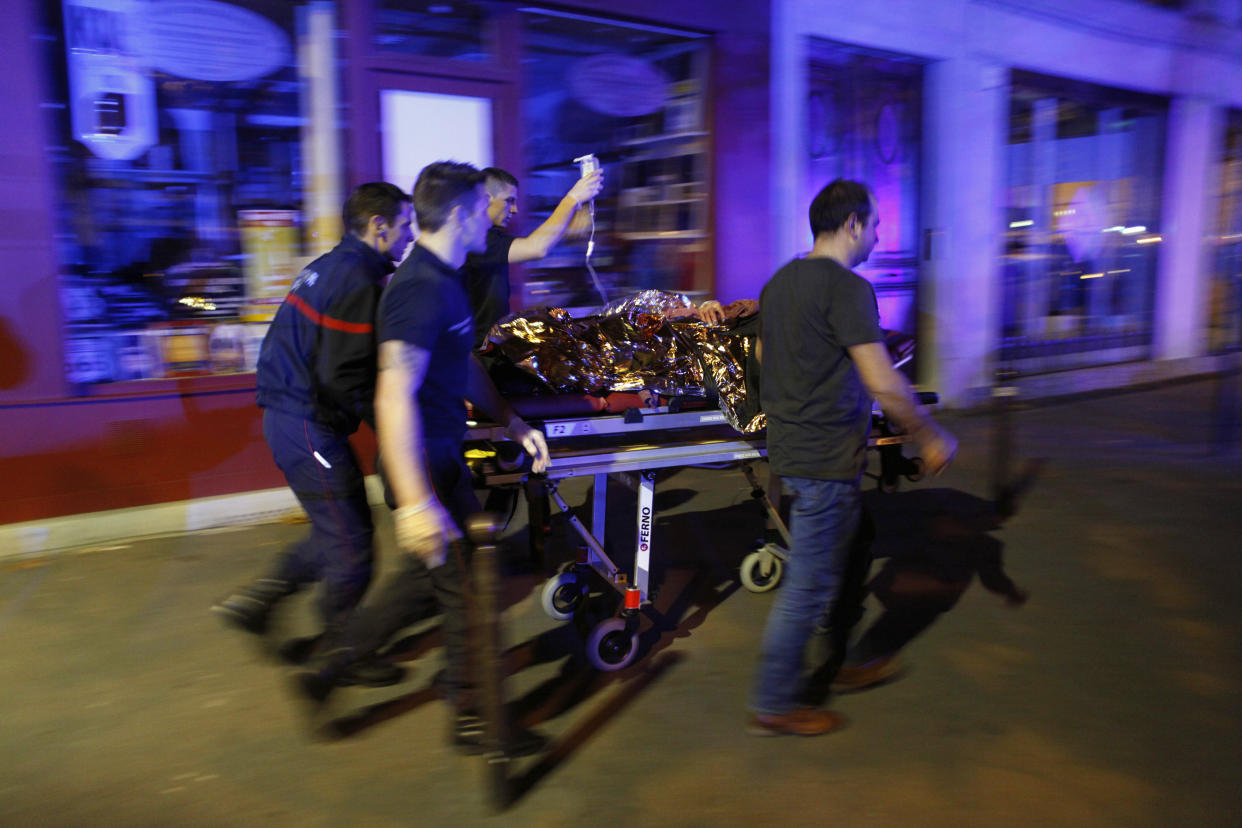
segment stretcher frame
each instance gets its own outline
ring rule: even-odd
[[[751,465],[767,456],[764,433],[744,435],[733,430],[720,410],[678,410],[674,405],[645,409],[631,409],[622,414],[545,418],[531,423],[542,427],[549,446],[550,463],[543,475],[532,475],[521,460],[512,466],[500,462],[483,470],[482,479],[488,487],[538,481],[584,543],[577,557],[546,582],[541,592],[541,607],[555,620],[570,620],[586,599],[590,572],[616,591],[622,599],[619,615],[597,624],[587,638],[587,658],[600,670],[613,671],[628,666],[636,656],[639,612],[653,612],[649,592],[653,541],[655,472],[660,469],[693,465],[738,464],[752,486],[752,497],[758,500],[786,544],[766,543],[743,559],[741,583],[755,593],[776,587],[788,554],[789,532]],[[621,569],[603,547],[607,522],[607,486],[610,475],[627,479],[637,491],[635,557],[632,576]],[[875,416],[868,447],[881,450],[880,487],[888,491],[895,487],[898,474],[914,478],[922,468],[901,455],[901,446],[912,438],[892,431],[882,416]],[[561,480],[586,476],[593,477],[590,527],[585,526],[557,490]],[[605,445],[597,449],[562,450],[562,444],[588,438],[621,437],[666,437],[665,444]],[[496,444],[508,440],[503,428],[496,426],[474,426],[465,439]],[[686,440],[685,431],[707,428],[721,436],[705,440]]]

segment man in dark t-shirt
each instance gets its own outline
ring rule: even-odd
[[[510,437],[532,455],[536,473],[546,468],[548,456],[543,434],[529,427],[501,397],[472,352],[472,317],[459,271],[468,251],[482,251],[487,226],[486,197],[480,172],[468,164],[435,162],[421,172],[412,197],[422,235],[385,290],[378,311],[379,358],[375,401],[376,426],[387,486],[395,504],[394,521],[398,547],[403,553],[402,568],[378,588],[375,598],[353,614],[332,649],[297,676],[299,692],[320,706],[354,663],[379,649],[401,627],[441,610],[446,669],[440,686],[456,713],[453,743],[458,749],[471,753],[483,751],[482,731],[469,677],[465,610],[462,584],[467,549],[463,538],[467,517],[479,510],[462,453],[466,399],[507,428]],[[518,732],[506,750],[520,754],[541,743]]]
[[[463,269],[466,289],[474,315],[474,348],[482,347],[490,327],[510,312],[509,265],[543,259],[564,236],[579,206],[594,199],[603,186],[602,170],[578,179],[546,220],[527,237],[515,237],[504,232],[508,223],[517,213],[517,179],[507,171],[496,167],[483,169],[484,184],[488,197],[487,216],[491,223],[484,251],[468,254]]]
[[[793,496],[791,511],[791,546],[784,584],[769,615],[764,634],[748,729],[758,735],[819,735],[837,728],[841,720],[834,712],[797,707],[804,649],[816,620],[832,614],[861,518],[860,482],[873,396],[890,417],[905,427],[921,445],[928,469],[940,473],[956,453],[955,438],[940,429],[920,406],[904,376],[893,368],[883,341],[874,292],[869,283],[849,269],[866,260],[878,239],[879,218],[874,196],[858,182],[838,180],[823,188],[810,207],[810,222],[815,241],[810,255],[783,266],[764,287],[760,297],[762,327],[758,351],[763,367],[761,398],[767,417],[767,446],[770,466]]]

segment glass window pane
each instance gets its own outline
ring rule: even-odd
[[[1002,362],[1022,374],[1148,357],[1150,350],[1159,229],[1159,210],[1166,108],[1160,100],[1131,93],[1015,72],[1011,92],[1002,302]]]
[[[339,193],[332,191],[340,160],[321,148],[336,146],[331,81],[314,89],[327,103],[327,117],[309,120],[303,115],[302,94],[310,82],[323,84],[337,70],[331,55],[333,4],[269,0],[260,11],[217,0],[185,0],[154,16],[143,1],[65,0],[45,6],[54,97],[51,153],[59,190],[57,235],[65,325],[66,378],[75,385],[252,370],[266,325],[308,253],[317,252],[320,235],[339,237]],[[316,192],[303,191],[309,171],[314,171]],[[303,64],[299,65],[299,32],[306,34]],[[312,204],[334,203],[327,219]]]
[[[875,286],[883,327],[912,335],[916,333],[919,234],[918,195],[920,186],[922,61],[904,56],[877,52],[814,38],[808,42],[808,80],[806,108],[806,186],[797,203],[803,216],[819,190],[837,177],[865,182],[875,194],[881,220],[879,241],[867,262],[857,270]]]
[[[380,90],[383,166],[383,179],[394,183],[411,193],[418,174],[426,165],[438,160],[449,159],[473,164],[481,169],[492,165],[492,106],[489,98],[431,93],[399,89]],[[425,124],[436,123],[437,129],[427,130]]]
[[[375,0],[375,24],[374,43],[378,50],[426,57],[470,61],[487,61],[492,58],[487,43],[484,24],[489,13],[498,2],[467,2],[460,0]]]
[[[1213,352],[1242,349],[1242,112],[1233,109],[1228,116],[1220,168],[1220,191],[1217,209],[1217,248],[1215,260],[1216,272],[1211,295],[1209,345]]]
[[[523,117],[523,158],[529,177],[521,183],[529,213],[524,224],[531,229],[547,217],[579,176],[572,159],[593,153],[603,165],[607,185],[595,203],[592,263],[609,299],[646,287],[701,293],[711,288],[708,239],[709,157],[705,111],[707,40],[691,33],[550,11],[531,11],[524,14]],[[525,305],[594,305],[601,301],[585,265],[589,223],[575,240],[561,244],[554,255],[527,270]]]

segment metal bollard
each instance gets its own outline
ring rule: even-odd
[[[496,543],[500,528],[499,517],[490,513],[477,513],[467,521],[467,532],[475,548],[472,566],[475,592],[470,623],[472,628],[474,671],[480,695],[479,699],[486,724],[488,801],[494,810],[503,810],[511,803],[513,790],[509,774],[509,759],[502,748],[509,742],[509,725],[504,704],[502,656],[498,600],[499,588],[499,573]]]
[[[996,371],[992,394],[991,496],[996,501],[1009,485],[1014,452],[1011,414],[1018,395],[1018,388],[1013,383],[1017,376],[1016,372],[1003,368]]]
[[[1228,454],[1238,447],[1241,393],[1239,387],[1242,382],[1242,353],[1233,353],[1224,357],[1225,368],[1216,375],[1212,425],[1212,436],[1209,453]]]

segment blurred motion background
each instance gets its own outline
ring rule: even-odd
[[[918,338],[915,378],[954,409],[981,406],[1001,371],[1028,397],[1077,393],[1231,371],[1242,341],[1242,0],[965,0],[848,2],[835,0],[644,0],[547,3],[392,0],[8,0],[1,11],[0,48],[7,56],[5,140],[0,143],[0,235],[6,288],[0,293],[0,512],[5,554],[26,554],[93,539],[112,509],[147,507],[152,532],[250,521],[290,505],[280,496],[229,501],[230,496],[284,485],[260,436],[252,370],[266,325],[300,267],[338,241],[342,198],[354,185],[383,177],[408,191],[423,164],[444,157],[507,168],[520,179],[517,233],[530,232],[553,208],[578,174],[572,158],[594,152],[608,176],[596,208],[594,265],[612,295],[653,287],[724,301],[755,297],[776,266],[811,247],[806,211],[814,192],[839,175],[872,185],[881,210],[880,243],[862,272],[876,287],[884,326]],[[593,305],[584,227],[545,261],[515,271],[514,308]],[[71,531],[51,518],[91,514]]]

